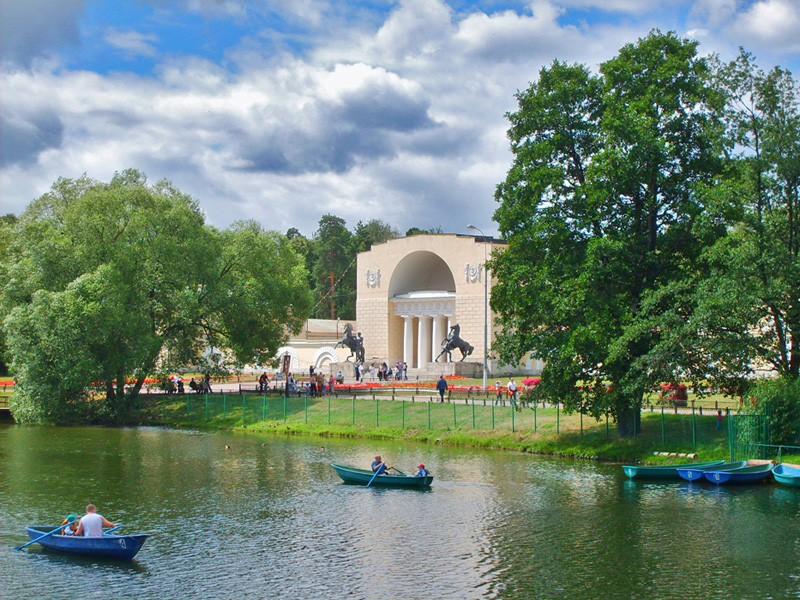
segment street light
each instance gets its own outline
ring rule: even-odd
[[[479,232],[483,238],[484,246],[484,261],[483,265],[484,271],[484,289],[485,293],[484,314],[484,348],[483,371],[483,391],[487,392],[488,360],[488,272],[486,263],[487,257],[487,238],[481,229],[470,224],[466,227],[470,230],[474,230]]]

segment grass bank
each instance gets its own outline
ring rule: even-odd
[[[716,428],[716,417],[711,414],[676,414],[659,410],[642,412],[642,432],[633,439],[619,438],[614,422],[603,420],[598,422],[585,415],[565,413],[556,407],[513,409],[509,406],[496,406],[489,400],[477,398],[451,403],[430,402],[428,398],[334,397],[315,398],[224,394],[179,396],[159,394],[143,397],[139,409],[142,423],[208,429],[242,430],[277,435],[311,435],[350,438],[406,440],[426,443],[466,447],[487,448],[609,461],[662,463],[676,458],[654,456],[654,452],[697,454],[703,460],[728,458],[727,432]]]

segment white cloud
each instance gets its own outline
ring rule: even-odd
[[[156,55],[156,48],[154,43],[159,41],[158,35],[152,34],[145,34],[135,31],[120,31],[113,27],[109,27],[106,31],[103,39],[111,46],[131,56],[141,56],[152,57]]]
[[[732,32],[741,38],[744,45],[749,45],[767,47],[777,53],[797,52],[800,48],[800,3],[792,0],[763,0],[753,3],[746,12],[739,14],[732,27]]]

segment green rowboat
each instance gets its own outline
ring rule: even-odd
[[[431,475],[420,477],[405,475],[387,474],[383,474],[375,476],[371,470],[365,469],[360,469],[331,463],[331,465],[345,484],[364,485],[387,487],[401,488],[424,489],[429,488],[433,480],[433,476]]]

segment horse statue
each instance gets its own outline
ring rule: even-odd
[[[438,362],[438,360],[443,354],[447,354],[447,360],[451,361],[451,354],[454,349],[459,349],[462,354],[461,362],[474,351],[474,347],[460,337],[460,324],[456,324],[451,327],[448,336],[442,340],[442,350],[436,358],[434,362]]]
[[[344,335],[341,341],[336,343],[334,350],[340,346],[349,348],[351,352],[350,356],[345,359],[349,362],[354,355],[356,362],[364,362],[364,354],[363,339],[359,331],[358,337],[353,335],[353,328],[351,324],[347,323],[344,330]]]

